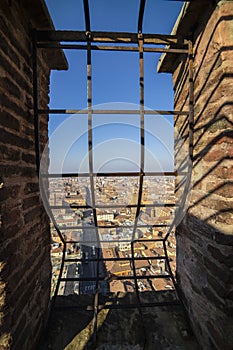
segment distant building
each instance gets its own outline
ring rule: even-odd
[[[105,211],[101,211],[103,212],[97,212],[97,221],[113,221],[114,219],[114,214],[111,212]]]

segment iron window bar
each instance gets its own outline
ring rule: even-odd
[[[109,228],[132,228],[135,226],[131,224],[127,225],[114,224],[104,225],[100,224],[99,226],[98,224],[98,228],[106,229]],[[145,227],[151,228],[168,227],[172,226],[172,225],[157,223],[159,224],[143,224],[137,225],[137,228],[147,228]],[[67,229],[71,230],[72,229],[90,229],[93,227],[90,223],[90,226],[83,226],[79,225],[71,226],[65,226],[61,228],[65,230]],[[60,225],[58,224],[57,226],[59,227]],[[64,208],[62,207],[62,209],[66,209]],[[165,220],[160,220],[163,221]],[[56,207],[55,209],[57,209]]]
[[[139,73],[140,95],[140,142],[141,146],[140,151],[140,166],[139,183],[138,198],[133,230],[132,237],[131,246],[132,264],[133,276],[138,307],[139,315],[141,323],[143,330],[144,344],[146,340],[146,332],[144,323],[143,319],[143,315],[141,307],[141,303],[139,289],[137,281],[137,275],[135,262],[134,257],[135,259],[134,252],[134,243],[137,227],[138,222],[140,214],[143,188],[144,171],[145,155],[144,147],[145,145],[145,128],[144,123],[145,125],[144,116],[144,68],[143,45],[143,38],[141,34],[138,34],[138,40],[139,62]],[[142,25],[142,21],[144,10],[145,0],[141,0],[139,18],[139,26]]]
[[[59,229],[63,231],[68,230],[81,230],[90,229],[94,229],[94,226],[83,226],[85,227],[78,226],[66,226],[62,227],[59,225],[56,226],[60,228]],[[100,229],[106,229],[117,228],[130,229],[134,228],[134,225],[114,225],[98,225],[97,227]],[[138,225],[137,228],[155,227],[159,228],[160,227],[168,227],[170,226],[163,224],[165,225],[160,224],[162,225],[153,226],[151,225]]]
[[[133,225],[98,225],[98,228],[106,229],[111,228],[132,228],[135,226]],[[94,226],[80,226],[76,225],[78,226],[69,226],[61,227],[62,230],[79,230],[90,229]],[[165,224],[147,224],[143,225],[137,225],[137,228],[144,228],[149,227],[154,228],[165,227],[169,227],[169,225]],[[58,225],[57,225],[58,227],[60,226]]]
[[[139,280],[158,279],[170,279],[172,275],[168,274],[164,274],[158,275],[160,274],[152,275],[136,275],[132,274],[134,275],[125,275],[117,276],[119,275],[114,275],[113,279],[116,280],[128,280],[126,279],[133,280]],[[65,278],[61,278],[61,282],[65,282],[65,281],[69,282],[76,281],[83,281],[87,282],[87,281],[91,282],[91,281],[95,282],[96,281],[96,277],[67,277]],[[106,281],[106,277],[100,277],[99,276],[98,281]]]
[[[139,13],[138,18],[138,33],[141,34],[142,32],[143,19],[144,15],[145,6],[146,0],[141,0],[140,3]]]
[[[90,18],[89,5],[89,1],[87,0],[83,0],[84,10],[85,20],[86,32],[90,32],[91,31],[90,22]]]
[[[136,204],[130,204],[124,205],[124,203],[121,204],[109,205],[96,204],[94,205],[86,205],[70,204],[69,206],[61,205],[60,206],[58,205],[55,206],[51,205],[51,208],[54,209],[69,209],[67,208],[73,209],[77,208],[78,209],[115,209],[124,207],[125,208],[136,208],[139,206]],[[177,207],[178,205],[174,203],[155,203],[153,204],[142,204],[141,203],[140,208],[146,208],[165,207]]]
[[[95,187],[93,175],[93,139],[92,116],[92,73],[91,50],[91,41],[89,4],[88,0],[83,0],[84,8],[85,19],[87,42],[87,95],[88,117],[88,145],[89,167],[89,174],[91,193],[91,200],[93,208],[93,216],[95,227],[95,231],[97,242],[97,261],[96,272],[95,285],[94,304],[93,327],[93,333],[94,339],[96,342],[97,333],[98,311],[99,286],[99,282],[100,276],[99,277],[100,269],[99,261],[100,255],[100,246],[98,230],[98,223],[96,210],[95,205]]]
[[[162,259],[162,260],[166,259],[166,256],[155,256],[151,257],[134,257],[135,262],[136,261],[153,260],[158,260]],[[123,258],[99,258],[99,261],[131,261],[134,259],[131,257],[127,257]],[[65,262],[75,262],[79,261],[83,262],[86,261],[85,259],[81,258],[71,258],[69,259],[65,259]],[[92,261],[94,262],[98,260],[97,258],[89,258],[88,261]],[[77,241],[76,242],[77,244]]]
[[[39,109],[37,114],[82,114],[80,115],[88,114],[88,110],[84,110],[66,109]],[[119,110],[115,109],[117,110],[92,110],[92,115],[99,115],[99,114],[103,115],[108,114],[119,115],[123,114],[128,115],[140,115],[140,110]],[[189,111],[181,111],[155,110],[144,110],[144,115],[172,115],[170,116],[179,115],[183,115],[187,116],[189,115]]]
[[[87,31],[56,30],[37,30],[34,35],[37,45],[41,45],[42,43],[67,42],[87,42]],[[126,44],[138,44],[138,33],[120,32],[90,31],[90,41],[93,43],[106,43],[113,44],[117,43]],[[188,48],[190,40],[182,37],[178,35],[174,35],[154,34],[142,33],[143,37],[144,45],[165,45],[171,47]]]
[[[140,176],[140,172],[121,172],[113,173],[115,172],[107,173],[102,173],[98,172],[98,173],[93,172],[93,176],[96,177],[138,177]],[[49,178],[53,178],[57,177],[66,178],[73,177],[71,178],[78,177],[89,177],[89,173],[53,173],[47,174],[43,173],[42,172],[41,177]],[[156,176],[161,177],[176,176],[178,172],[148,172],[144,171],[144,176]]]
[[[85,45],[75,44],[66,44],[54,43],[50,44],[44,43],[42,44],[38,44],[37,46],[38,48],[51,49],[51,48],[56,49],[62,49],[87,50],[87,48]],[[138,52],[138,51],[137,47],[133,46],[118,46],[114,45],[114,46],[93,45],[92,48],[93,51],[121,51],[134,52]],[[148,47],[144,47],[144,52],[171,53],[188,54],[188,49],[163,48]]]
[[[160,238],[156,239],[142,240],[138,241],[140,240],[135,240],[135,242],[139,242],[143,243],[150,242],[162,242],[165,240],[163,239],[158,239]],[[69,243],[79,243],[79,242],[83,244],[88,243],[95,243],[98,241],[94,240],[82,241],[78,241],[72,240],[74,241],[64,241],[68,244]],[[111,240],[113,241],[105,240],[100,240],[100,243],[113,243],[118,241]],[[129,243],[132,241],[128,239],[126,241],[126,239],[124,240],[120,240],[121,243]],[[116,258],[119,260],[120,260],[120,258]]]
[[[140,0],[140,7],[138,19],[138,33],[102,32],[91,32],[88,0],[83,0],[86,26],[86,31],[34,31],[33,36],[33,78],[34,112],[36,155],[37,170],[39,175],[40,156],[39,114],[87,114],[89,127],[88,132],[89,154],[89,162],[90,172],[86,174],[42,174],[42,178],[73,177],[90,177],[92,206],[85,206],[85,208],[92,208],[95,226],[96,236],[96,242],[100,245],[105,240],[100,240],[98,233],[98,229],[102,228],[112,228],[113,226],[98,226],[95,199],[94,177],[101,176],[138,176],[140,179],[138,195],[138,200],[134,225],[132,225],[134,239],[137,228],[146,226],[137,225],[141,207],[145,206],[141,202],[144,176],[176,176],[177,172],[159,173],[148,173],[144,172],[144,155],[141,151],[141,172],[129,173],[94,173],[93,168],[92,145],[92,115],[97,114],[135,114],[140,115],[141,131],[141,150],[144,143],[143,126],[145,115],[156,115],[160,114],[167,115],[189,116],[189,149],[191,157],[193,152],[193,108],[194,104],[193,93],[193,61],[192,44],[190,40],[173,35],[149,34],[142,34],[142,27],[145,4],[145,0]],[[78,49],[87,51],[88,91],[88,110],[64,109],[38,109],[38,103],[37,54],[37,49],[50,49],[48,48],[59,49]],[[139,52],[140,60],[140,110],[93,110],[92,105],[91,82],[91,50],[113,50]],[[160,110],[152,111],[144,110],[143,52],[156,52],[188,54],[189,70],[189,111],[166,111]],[[144,326],[141,309],[142,307],[178,304],[178,300],[170,303],[166,302],[142,303],[140,298],[137,281],[141,279],[162,278],[171,278],[175,289],[176,296],[179,297],[175,279],[171,270],[166,245],[167,240],[175,224],[175,219],[171,225],[146,225],[152,227],[168,227],[168,231],[164,238],[160,239],[150,239],[146,240],[136,239],[131,242],[131,258],[124,258],[132,263],[133,271],[133,276],[113,276],[117,279],[133,279],[135,282],[135,289],[137,297],[137,304],[119,305],[99,305],[98,296],[98,283],[106,277],[99,276],[99,265],[100,261],[115,261],[100,256],[99,250],[96,259],[88,259],[88,261],[97,261],[97,276],[92,280],[96,282],[96,290],[94,300],[94,304],[91,308],[94,312],[94,336],[96,336],[98,311],[104,308],[125,308],[138,307],[141,318],[142,326]],[[167,262],[168,274],[160,275],[138,276],[135,266],[135,260],[152,260],[163,259]],[[58,293],[59,287],[61,281],[77,280],[77,278],[63,278],[62,274],[65,262],[80,261],[84,261],[81,259],[66,259],[66,252],[67,244],[77,242],[75,241],[66,241],[61,231],[65,228],[60,228],[57,224],[54,216],[52,210],[57,208],[48,204],[49,214],[52,222],[63,244],[62,261],[54,296],[53,303]],[[165,256],[156,257],[134,257],[134,244],[137,242],[149,242],[153,242],[162,241]],[[147,45],[166,45],[162,48],[150,47]],[[84,230],[92,228],[88,226],[75,228]],[[125,226],[120,225],[115,227],[123,228]],[[90,277],[86,277],[86,281],[90,281]],[[139,47],[131,46],[136,43]],[[80,240],[76,243],[84,244]],[[116,257],[116,261],[123,260]],[[64,42],[70,42],[70,44],[64,44]],[[81,45],[84,41],[87,45]],[[119,42],[122,46],[116,46]],[[77,208],[82,208],[82,206],[77,206]]]
[[[139,242],[143,243],[150,242],[162,242],[165,240],[161,238],[157,238],[155,239],[148,239],[148,240],[135,239],[134,243],[135,242]],[[91,240],[87,241],[81,241],[81,243],[89,243],[96,242],[96,240]],[[114,243],[114,241],[105,240],[101,240],[100,242],[107,243]],[[132,241],[128,239],[126,240],[121,240],[119,241],[125,243],[129,243]],[[79,241],[75,241],[75,240],[73,241],[64,241],[68,244],[69,243],[79,243]],[[118,258],[119,260],[121,259],[119,258]]]

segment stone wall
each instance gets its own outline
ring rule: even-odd
[[[233,287],[232,274],[233,252],[233,226],[232,195],[233,191],[232,180],[233,133],[232,129],[233,117],[233,104],[232,100],[233,84],[233,1],[226,1],[199,3],[199,17],[188,22],[187,17],[192,15],[191,11],[195,12],[195,1],[191,4],[185,16],[178,26],[177,32],[184,35],[191,34],[194,45],[194,143],[191,196],[189,200],[186,216],[177,228],[177,278],[194,331],[203,349],[231,350],[233,342]],[[188,67],[184,60],[178,59],[174,65],[173,78],[175,94],[175,109],[188,109]],[[175,121],[175,126],[185,143],[188,143],[188,117],[178,116]],[[176,165],[179,170],[181,166],[179,155],[179,141],[176,145]]]
[[[28,1],[13,1],[2,0],[0,6],[0,54],[1,58],[0,75],[0,135],[0,155],[1,159],[0,182],[1,223],[0,248],[0,322],[1,331],[0,349],[34,349],[46,320],[50,293],[51,266],[50,259],[50,243],[49,222],[41,201],[36,169],[34,133],[33,98],[32,51],[32,43],[31,36],[32,28],[38,28],[52,29],[49,19],[41,1],[33,1],[33,8]],[[52,65],[45,53],[41,53],[39,59],[39,72],[38,77],[41,108],[46,108],[49,101],[49,76]],[[42,149],[48,139],[48,117],[43,115],[40,122],[41,140]]]

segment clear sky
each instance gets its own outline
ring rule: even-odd
[[[138,53],[92,51],[92,78],[93,108],[110,109],[138,109],[139,99],[139,57]],[[94,166],[96,171],[134,171],[139,169],[140,163],[140,143],[139,116],[109,116],[93,116],[93,126]],[[85,115],[79,116],[50,115],[50,121],[49,126],[51,161],[50,171],[76,172],[88,171],[88,156],[87,119]],[[64,50],[69,64],[69,71],[53,71],[51,76],[50,99],[50,108],[79,109],[87,109],[86,51]],[[163,171],[173,170],[173,118],[160,116],[145,116],[145,171]],[[106,31],[137,32],[137,25],[140,0],[89,0],[91,24],[91,30]],[[145,108],[169,110],[173,108],[173,94],[171,76],[167,74],[156,74],[156,67],[160,54],[154,53],[144,53],[145,69]],[[147,0],[144,14],[143,33],[154,33],[169,34],[183,5],[183,1]],[[46,0],[47,5],[56,29],[69,30],[85,30],[83,0]]]

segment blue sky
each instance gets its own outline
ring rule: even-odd
[[[113,107],[125,109],[137,109],[139,102],[139,64],[138,53],[114,52],[100,52],[92,51],[92,76],[93,106],[110,109]],[[140,153],[139,136],[139,117],[117,116],[93,116],[93,127],[94,164],[97,171],[135,171],[139,166]],[[88,171],[87,150],[87,117],[74,115],[68,123],[67,116],[50,115],[49,133],[50,139],[51,164],[50,171],[59,171],[60,163],[62,158],[62,171],[69,172]],[[79,109],[87,109],[86,55],[86,51],[64,50],[69,64],[69,71],[53,71],[51,75],[50,98],[50,108]],[[168,117],[145,116],[145,137],[146,171],[162,170],[167,171],[173,170],[173,117]],[[139,6],[139,0],[89,0],[91,24],[91,30],[104,31],[121,31],[136,32]],[[154,53],[144,53],[145,89],[145,107],[151,109],[161,109],[168,110],[173,109],[173,94],[171,76],[167,74],[156,74],[156,67],[160,54]],[[154,33],[169,34],[181,9],[183,1],[147,0],[144,14],[143,33]],[[46,0],[47,5],[56,29],[69,30],[85,30],[83,6],[83,0]]]

